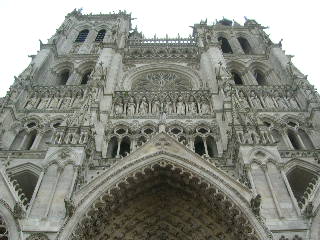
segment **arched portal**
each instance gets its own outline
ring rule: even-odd
[[[240,204],[233,200],[219,188],[191,172],[163,158],[158,158],[154,162],[146,165],[144,161],[118,161],[118,169],[123,169],[123,173],[115,175],[122,175],[127,172],[123,177],[112,175],[114,180],[109,181],[107,176],[99,185],[99,189],[90,190],[88,194],[80,193],[82,200],[78,199],[80,205],[58,239],[83,240],[88,239],[97,240],[134,239],[145,240],[166,239],[170,240],[181,239],[206,239],[245,240],[272,239],[272,236],[265,233],[261,224],[254,216],[248,206],[248,202],[240,200]],[[103,186],[109,186],[104,192],[100,191]],[[121,166],[125,162],[128,167]],[[112,184],[110,183],[116,179],[118,180]]]

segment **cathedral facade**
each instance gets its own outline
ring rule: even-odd
[[[131,25],[131,14],[122,11],[118,13],[86,15],[75,9],[66,16],[64,21],[47,43],[40,42],[40,50],[32,59],[30,65],[16,78],[0,105],[0,240],[209,240],[320,240],[320,97],[304,75],[291,62],[292,56],[284,54],[281,43],[272,43],[261,24],[247,18],[243,25],[225,18],[210,25],[206,20],[194,25],[192,34],[188,37],[147,38]]]

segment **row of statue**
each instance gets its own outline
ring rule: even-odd
[[[301,108],[298,103],[294,96],[283,96],[282,94],[272,95],[267,94],[263,95],[258,95],[253,91],[252,91],[247,95],[246,93],[245,95],[243,91],[238,91],[235,95],[234,101],[236,108],[244,109],[247,108],[254,108],[258,109],[269,108],[283,110],[300,110]]]
[[[128,102],[124,102],[124,100],[120,97],[116,99],[113,107],[113,111],[114,115],[118,116],[151,115],[157,115],[163,112],[169,115],[173,114],[182,115],[190,115],[194,114],[209,115],[212,111],[209,102],[205,97],[201,97],[200,102],[197,102],[192,95],[186,102],[181,95],[179,96],[176,101],[172,101],[170,98],[166,98],[163,102],[156,98],[151,102],[147,101],[147,97],[142,97],[141,101],[137,102],[133,96],[129,98]]]
[[[68,109],[72,107],[77,108],[81,107],[81,105],[83,101],[83,97],[79,94],[74,97],[66,96],[68,97],[61,97],[63,98],[56,96],[46,96],[42,98],[36,97],[37,96],[32,96],[28,99],[23,107],[26,109],[37,109],[41,110],[60,109]]]

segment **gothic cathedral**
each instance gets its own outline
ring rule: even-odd
[[[40,42],[40,49],[26,69],[15,80],[7,94],[0,102],[0,240],[319,240],[320,234],[320,96],[304,75],[291,62],[292,56],[284,54],[281,43],[272,43],[261,24],[248,18],[243,25],[225,18],[211,25],[204,21],[194,25],[192,34],[188,37],[147,38],[131,25],[132,16],[124,11],[107,14],[83,14],[77,9],[66,15],[63,23],[46,43]]]

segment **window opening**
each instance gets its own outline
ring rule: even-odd
[[[291,143],[294,149],[298,150],[302,150],[303,148],[300,143],[298,138],[295,132],[290,129],[288,131],[288,136]]]
[[[60,83],[58,84],[62,85],[66,85],[67,82],[70,76],[70,74],[69,70],[64,70],[60,75]]]
[[[207,146],[208,154],[210,157],[216,157],[218,156],[218,152],[216,143],[213,137],[211,136],[209,136],[206,141]]]
[[[117,154],[118,142],[117,138],[116,137],[112,137],[109,142],[108,144],[107,155],[108,158],[115,158]]]
[[[259,86],[260,85],[266,85],[265,76],[259,71],[255,71],[254,74],[254,76]]]
[[[129,137],[124,137],[121,142],[120,147],[120,156],[124,157],[128,155],[130,152],[130,146],[131,142]]]
[[[218,40],[220,43],[221,41],[221,49],[223,53],[233,53],[233,52],[228,40],[227,39],[223,37],[219,37]]]
[[[81,33],[80,31],[75,41],[76,42],[84,42],[86,39],[88,35],[89,31],[90,30],[84,29],[86,30],[82,30]]]
[[[106,32],[106,31],[107,30],[103,29],[99,31],[96,37],[95,42],[102,42],[105,36]]]
[[[90,71],[85,72],[82,78],[81,83],[82,84],[87,84],[89,80],[92,70],[88,70]]]
[[[235,72],[232,72],[232,74],[234,81],[236,85],[243,85],[243,82],[239,74]]]
[[[252,49],[247,39],[242,37],[239,37],[238,40],[244,53],[247,54],[252,54]]]
[[[205,149],[204,143],[201,137],[197,136],[195,139],[194,143],[195,151],[195,152],[201,156],[205,154],[206,154]]]

